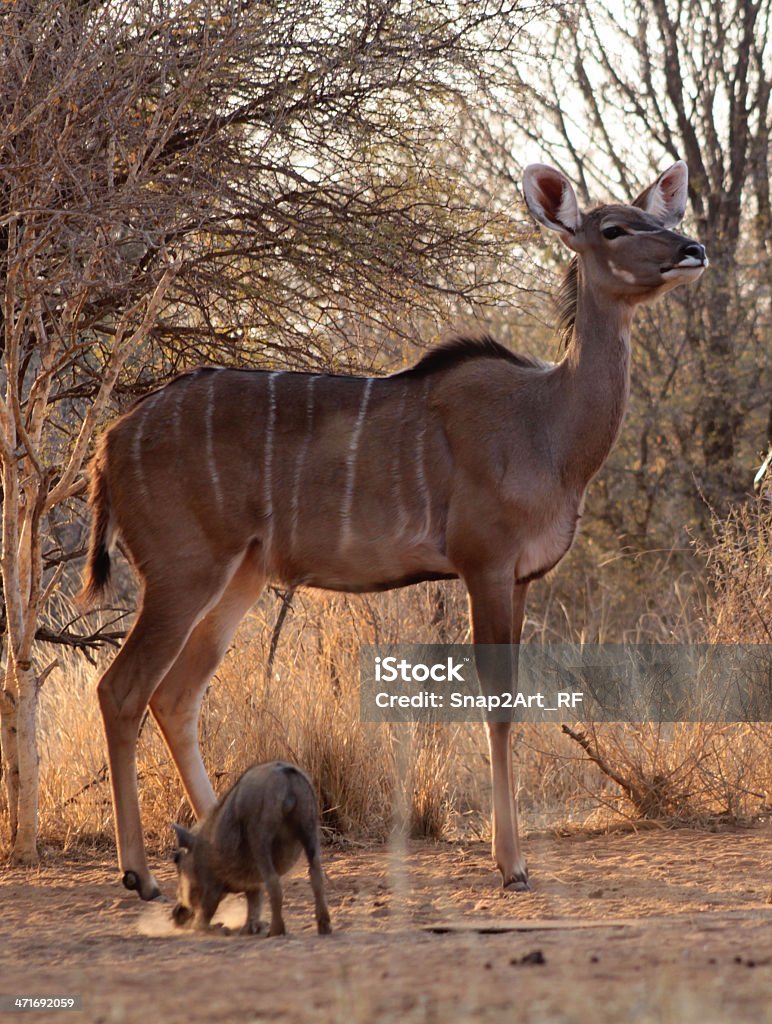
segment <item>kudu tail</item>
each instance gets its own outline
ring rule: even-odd
[[[114,532],[114,526],[111,508],[110,493],[105,463],[105,451],[98,451],[92,462],[89,495],[89,503],[92,519],[89,547],[82,587],[77,600],[82,606],[91,606],[101,597],[109,582],[111,567],[111,560],[109,550]]]

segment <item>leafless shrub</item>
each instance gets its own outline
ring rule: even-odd
[[[769,810],[772,783],[772,728],[769,723],[729,723],[707,722],[628,725],[593,725],[590,730],[564,729],[584,750],[588,758],[618,787],[617,807],[638,817],[694,821],[721,819],[735,821],[748,820]],[[772,506],[763,496],[734,507],[725,520],[714,519],[712,543],[700,542],[697,549],[706,563],[712,590],[707,607],[703,643],[772,643]]]
[[[772,643],[772,502],[766,494],[735,507],[726,519],[713,521],[713,541],[699,546],[706,559],[713,592],[709,607],[708,641],[712,643]]]

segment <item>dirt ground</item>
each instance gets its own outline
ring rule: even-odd
[[[404,848],[327,849],[326,860],[334,934],[328,938],[315,935],[309,886],[301,868],[285,880],[287,937],[273,939],[173,933],[168,923],[169,904],[145,905],[118,885],[115,866],[109,857],[50,857],[44,867],[30,871],[3,869],[0,875],[0,995],[82,996],[82,1012],[0,1013],[2,1020],[163,1024],[210,1022],[409,1022],[514,1021],[537,1022],[636,1022],[761,1024],[772,1019],[772,826],[713,833],[678,830],[605,835],[532,836],[526,841],[534,892],[522,896],[501,891],[483,843],[442,844],[408,843]],[[174,866],[162,863],[156,873],[167,895],[173,895]],[[229,923],[244,909],[234,897],[224,913]]]

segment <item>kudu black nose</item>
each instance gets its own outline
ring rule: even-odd
[[[681,249],[681,258],[692,257],[704,261],[706,257],[706,252],[704,246],[695,242],[690,242]]]

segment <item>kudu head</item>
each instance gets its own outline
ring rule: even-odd
[[[705,249],[700,243],[673,230],[683,217],[687,200],[688,171],[684,161],[677,161],[628,206],[616,204],[602,205],[589,212],[580,211],[574,188],[561,172],[547,165],[533,164],[525,168],[523,186],[527,207],[538,221],[559,234],[564,243],[578,255],[586,279],[597,296],[606,296],[633,304],[649,301],[678,285],[696,280],[708,265]]]

